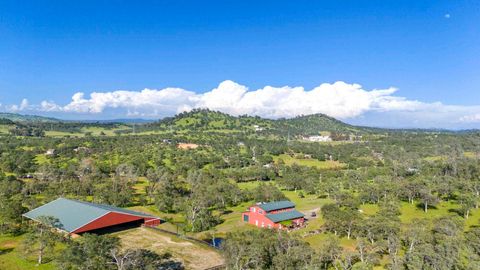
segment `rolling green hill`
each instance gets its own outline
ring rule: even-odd
[[[270,127],[273,121],[268,119],[263,119],[259,117],[243,116],[236,117],[220,112],[201,109],[203,110],[193,110],[189,112],[181,113],[173,117],[169,117],[162,119],[159,121],[151,124],[152,127],[156,126],[164,128],[175,129],[206,130],[217,130],[221,129],[234,131],[235,130],[239,131],[244,130],[255,130],[255,126],[260,126],[265,128]]]
[[[289,135],[314,135],[322,132],[359,133],[366,131],[366,129],[350,125],[323,114],[317,114],[305,116],[301,116],[289,119],[267,119],[256,116],[248,116],[244,115],[238,116],[233,116],[220,112],[203,109],[201,110],[195,110],[179,114],[173,117],[168,117],[153,123],[147,124],[144,127],[148,129],[158,129],[177,131],[181,130],[196,131],[219,131],[242,132],[256,132],[260,134],[272,134],[285,136]]]
[[[61,122],[61,120],[53,118],[40,116],[34,115],[26,115],[11,113],[1,113],[0,111],[0,119],[6,119],[10,120],[14,122],[31,122],[52,123],[56,123]]]
[[[274,121],[274,127],[277,132],[283,132],[288,131],[292,135],[315,135],[319,133],[324,131],[344,133],[361,133],[366,131],[365,129],[347,124],[327,115],[323,114],[312,114],[314,115],[299,116],[294,118],[286,119],[281,119]]]

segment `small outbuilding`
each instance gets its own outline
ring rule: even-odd
[[[157,217],[147,214],[112,206],[81,201],[63,198],[59,198],[22,215],[37,222],[39,217],[44,216],[51,216],[58,219],[61,224],[61,230],[65,231],[70,234],[81,234],[87,232],[99,232],[102,230],[115,230],[115,227],[120,228],[124,228],[143,225],[146,226],[158,226],[162,221]]]

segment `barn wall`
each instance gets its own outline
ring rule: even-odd
[[[256,210],[256,212],[244,212],[242,215],[242,221],[243,219],[243,215],[248,215],[249,217],[249,219],[248,223],[260,227],[268,228],[270,224],[271,229],[272,228],[274,227],[274,223],[263,214],[259,214]]]
[[[97,229],[129,222],[141,220],[145,219],[142,217],[124,214],[113,212],[111,212],[79,228],[72,232],[73,233],[80,233]]]
[[[144,221],[145,226],[147,226],[152,227],[157,226],[161,224],[161,220],[158,218],[151,218],[149,219],[145,218],[145,223]]]

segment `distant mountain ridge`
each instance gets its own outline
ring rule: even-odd
[[[45,124],[55,124],[48,128],[60,129],[64,126],[101,125],[135,125],[138,131],[153,131],[157,130],[172,131],[208,131],[231,132],[255,132],[259,134],[274,134],[284,136],[300,136],[317,135],[323,132],[332,132],[353,134],[368,133],[401,132],[467,132],[475,132],[479,130],[467,130],[457,131],[437,129],[392,129],[350,125],[339,120],[321,113],[309,115],[302,115],[291,118],[269,119],[256,116],[250,116],[246,115],[234,116],[224,113],[207,109],[195,109],[188,112],[184,112],[171,117],[166,117],[158,120],[144,119],[139,118],[131,119],[93,120],[63,120],[51,117],[47,117],[35,115],[24,115],[13,113],[4,113],[0,112],[0,124],[7,125],[11,125],[16,123],[22,125],[31,123],[37,126],[45,126]]]
[[[17,122],[21,123],[28,122],[53,123],[59,123],[63,122],[68,123],[109,123],[107,124],[114,123],[148,123],[156,121],[156,120],[137,118],[127,118],[111,119],[101,120],[103,119],[95,120],[68,120],[42,116],[36,115],[26,115],[14,113],[8,113],[0,112],[0,119],[5,119],[9,120],[13,122]]]
[[[35,115],[25,115],[13,113],[6,113],[0,112],[0,119],[7,119],[14,122],[31,122],[52,123],[57,123],[62,122],[62,120],[51,117],[47,117]]]
[[[118,119],[114,119],[94,120],[68,120],[68,122],[90,123],[101,123],[99,124],[105,123],[109,124],[114,123],[131,124],[135,124],[148,123],[154,122],[157,120],[138,118],[120,118]]]
[[[172,117],[166,117],[159,120],[135,119],[90,120],[63,120],[55,118],[35,115],[25,115],[13,113],[0,113],[0,118],[14,123],[23,124],[30,123],[43,126],[45,124],[50,123],[62,126],[67,125],[69,126],[77,124],[94,124],[105,125],[118,124],[137,125],[138,130],[164,130],[177,131],[181,130],[200,131],[244,132],[255,132],[260,134],[267,133],[285,136],[310,135],[317,135],[321,132],[357,133],[366,132],[368,128],[352,126],[334,118],[323,114],[304,115],[291,118],[269,119],[256,116],[250,116],[246,115],[234,116],[224,113],[207,109],[195,109],[191,111],[178,114]]]

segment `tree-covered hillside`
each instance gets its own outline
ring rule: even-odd
[[[54,118],[46,117],[35,115],[26,115],[11,113],[4,113],[0,112],[0,119],[6,119],[10,120],[14,122],[46,122],[50,123],[61,122],[61,120]]]
[[[280,119],[268,119],[255,116],[249,116],[245,115],[237,116],[233,116],[223,113],[206,109],[188,111],[172,117],[168,117],[154,123],[143,125],[145,129],[183,130],[194,131],[212,131],[219,130],[235,132],[254,132],[267,135],[271,134],[284,136],[293,135],[317,135],[322,132],[326,131],[331,132],[356,133],[361,133],[366,131],[366,129],[361,128],[350,125],[323,114],[317,114],[305,116],[301,116],[289,119],[282,118]]]

